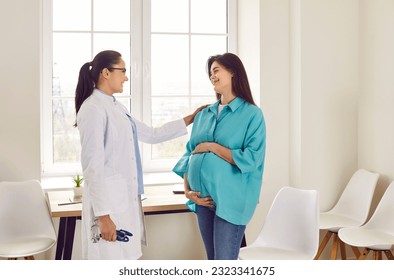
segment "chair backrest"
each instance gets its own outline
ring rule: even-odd
[[[371,228],[380,230],[387,233],[394,234],[394,180],[388,187],[380,200],[373,214],[367,223],[362,228]]]
[[[319,241],[319,207],[318,192],[315,190],[305,190],[287,186],[280,189],[275,198],[268,213],[262,229],[258,237],[254,243],[258,246],[274,247],[302,253],[306,255],[311,259],[316,255]]]
[[[40,184],[37,180],[27,180],[29,181],[15,182],[0,182],[0,242],[7,242],[7,240],[14,240],[17,238],[31,238],[35,236],[46,237],[55,241],[56,241],[56,234],[45,195]]]
[[[328,212],[331,213],[343,215],[347,217],[351,218],[360,222],[360,225],[365,222],[367,218],[369,213],[372,200],[379,176],[379,174],[368,171],[363,169],[358,169],[353,175],[349,181],[339,199],[334,207]]]

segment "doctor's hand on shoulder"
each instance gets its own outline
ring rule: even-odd
[[[116,226],[111,219],[109,215],[105,215],[103,216],[99,216],[99,225],[101,236],[104,240],[109,241],[116,241]]]
[[[199,107],[191,114],[183,118],[184,122],[185,122],[186,126],[190,125],[192,122],[193,124],[194,118],[197,114],[198,113],[203,109],[210,105],[211,104],[205,104],[207,105],[203,105]]]

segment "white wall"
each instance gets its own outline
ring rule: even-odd
[[[284,168],[271,169],[273,162],[267,161],[265,179],[271,183],[263,186],[263,195],[272,196],[272,192],[281,186],[279,175],[283,169],[283,178],[287,178],[284,149],[290,158],[289,184],[309,188],[318,188],[321,200],[321,210],[327,210],[334,204],[352,173],[358,168],[364,168],[381,174],[370,213],[372,213],[384,191],[394,178],[393,160],[394,156],[394,113],[392,106],[394,99],[394,6],[393,0],[349,0],[345,1],[305,0],[273,1],[267,0],[261,2],[261,43],[261,57],[269,57],[261,60],[261,104],[266,114],[266,118],[270,120],[268,136],[276,126],[282,129],[284,138],[290,130],[289,149],[284,143],[277,145],[281,140],[279,133],[274,135],[275,144],[270,146],[268,141],[267,158],[280,158]],[[286,22],[282,16],[288,11],[289,15],[289,44],[286,43],[287,28],[279,26],[278,21]],[[290,76],[288,84],[285,72],[280,76],[273,76],[281,66],[289,70]],[[290,114],[288,128],[285,120],[287,112],[282,108],[288,105]],[[286,46],[289,46],[289,66],[286,68]],[[266,89],[282,88],[273,95]],[[282,98],[279,106],[271,101],[275,98]],[[289,96],[285,98],[285,86],[289,84]],[[283,118],[279,117],[279,112],[285,111]],[[263,218],[265,213],[263,211],[258,217]],[[271,59],[271,63],[264,64]]]
[[[12,180],[39,179],[41,174],[40,155],[40,38],[40,0],[25,1],[21,0],[2,2],[0,16],[1,41],[0,48],[1,61],[0,92],[2,102],[0,102],[0,128],[1,132],[0,147],[0,180]]]
[[[295,4],[299,20],[294,24],[299,24],[299,30],[295,30],[295,36],[299,38],[297,48],[301,51],[295,54],[299,58],[299,63],[292,74],[298,79],[299,89],[293,92],[301,102],[291,104],[297,113],[300,122],[297,127],[296,139],[290,138],[291,154],[297,158],[297,165],[293,167],[297,174],[292,180],[293,184],[319,190],[321,209],[326,210],[332,207],[347,180],[357,168],[357,108],[359,56],[358,51],[358,33],[359,29],[358,0],[334,0],[330,1],[322,0],[297,0]],[[299,155],[293,151],[300,149]]]
[[[3,2],[0,11],[0,31],[1,35],[0,54],[1,67],[0,84],[0,133],[0,181],[13,180],[40,179],[40,87],[39,79],[40,75],[39,40],[40,33],[39,0],[26,1],[20,0]]]
[[[286,185],[318,190],[321,198],[321,209],[326,210],[334,204],[347,181],[357,168],[357,106],[359,55],[358,51],[359,17],[357,0],[344,1],[340,0],[264,0],[260,1],[239,1],[240,6],[245,5],[252,11],[260,10],[260,23],[258,27],[251,25],[256,21],[251,14],[241,13],[238,18],[242,23],[240,33],[259,30],[260,52],[255,55],[255,63],[259,62],[261,97],[260,105],[264,112],[267,125],[267,147],[266,162],[260,204],[247,230],[247,241],[253,241],[258,234],[273,198],[279,189]],[[240,40],[239,51],[241,57],[251,57],[250,42]]]
[[[358,154],[358,164],[381,174],[378,184],[374,204],[375,205],[388,185],[394,178],[394,109],[393,111],[394,102],[394,1],[390,0],[360,0],[360,81],[358,137],[359,141]]]

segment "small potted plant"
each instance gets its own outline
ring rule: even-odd
[[[77,197],[81,197],[83,192],[82,185],[84,179],[83,178],[83,177],[78,174],[77,175],[73,177],[74,187],[74,196]]]

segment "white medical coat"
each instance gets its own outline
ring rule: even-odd
[[[85,182],[84,187],[82,221],[82,235],[83,259],[138,259],[141,255],[142,216],[138,193],[137,168],[135,156],[134,142],[130,120],[127,116],[127,109],[113,97],[95,89],[90,97],[84,101],[77,115],[77,122],[82,147],[81,160]],[[134,119],[136,123],[138,137],[140,141],[153,144],[176,138],[187,133],[186,125],[182,119],[168,123],[159,128],[152,128]],[[134,233],[129,242],[109,242],[102,239],[94,244],[91,239],[91,228],[95,217],[109,214],[118,229],[124,229]]]

